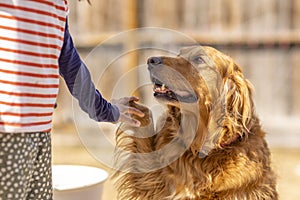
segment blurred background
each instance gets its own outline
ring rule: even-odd
[[[158,40],[159,34],[119,36],[125,31],[147,27],[157,27],[166,29],[172,32],[178,32],[202,45],[210,45],[233,57],[242,68],[246,77],[255,87],[254,99],[256,106],[256,110],[268,135],[267,139],[272,152],[273,167],[278,175],[278,186],[281,199],[286,200],[298,200],[300,196],[300,96],[300,0],[169,0],[91,0],[91,6],[85,1],[80,1],[71,0],[69,4],[69,26],[73,39],[82,58],[86,63],[90,70],[96,85],[106,99],[110,99],[115,96],[128,96],[134,94],[140,97],[142,103],[153,107],[151,85],[141,83],[148,83],[147,71],[145,65],[147,58],[153,55],[161,55],[161,51],[154,50],[138,51],[145,46],[162,41],[167,50],[170,44],[177,52],[181,46],[191,45],[191,41],[175,37],[171,40],[172,34]],[[54,115],[53,140],[54,164],[81,164],[101,167],[111,172],[111,168],[101,161],[98,155],[108,158],[112,158],[113,150],[102,141],[101,137],[113,144],[115,125],[101,123],[99,127],[91,126],[86,116],[81,118],[81,114],[75,103],[67,90],[62,79],[58,100],[58,105]],[[111,200],[116,198],[114,188],[111,179],[105,184],[104,199]],[[122,93],[112,91],[124,73],[130,77],[122,86]],[[87,144],[95,149],[86,148]],[[96,135],[101,140],[94,140]],[[134,70],[137,66],[141,66],[138,70]],[[102,135],[98,132],[108,133]],[[154,105],[153,109],[159,110]],[[87,135],[83,139],[82,134]]]

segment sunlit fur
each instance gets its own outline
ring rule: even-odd
[[[262,129],[254,108],[251,85],[244,77],[240,68],[233,59],[210,47],[198,47],[189,47],[182,49],[178,57],[161,57],[163,64],[171,68],[180,74],[189,82],[198,98],[198,102],[187,104],[160,100],[159,102],[166,106],[166,111],[157,122],[156,128],[153,127],[151,111],[145,106],[131,102],[130,105],[142,110],[146,116],[142,118],[137,118],[143,125],[139,128],[121,125],[117,133],[117,153],[116,166],[118,170],[115,175],[119,199],[126,200],[232,200],[275,200],[279,198],[276,189],[276,178],[271,169],[270,154],[265,138],[265,133]],[[175,87],[180,87],[178,83],[182,81],[167,73],[163,73],[164,69],[158,67],[149,73],[153,75],[158,71],[157,76],[170,84],[174,83]],[[143,157],[144,153],[150,153],[167,146],[172,141],[179,141],[175,146],[149,158]],[[199,54],[205,63],[195,64],[191,59]],[[166,163],[166,159],[171,159],[167,166],[159,166],[163,163]],[[120,149],[126,150],[127,154],[119,150]],[[130,134],[124,133],[130,129]],[[211,65],[209,69],[206,65]]]

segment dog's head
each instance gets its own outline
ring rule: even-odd
[[[151,79],[154,85],[154,96],[160,102],[170,107],[178,107],[183,112],[187,111],[199,115],[198,119],[199,123],[194,125],[199,127],[191,147],[193,150],[203,154],[208,154],[213,148],[221,148],[231,144],[239,138],[246,136],[251,126],[253,115],[253,103],[251,97],[251,87],[249,82],[245,79],[239,66],[235,63],[233,59],[211,47],[194,46],[182,48],[178,57],[168,57],[164,56],[152,57],[147,61]]]

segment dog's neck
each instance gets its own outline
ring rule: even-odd
[[[259,120],[254,114],[253,116],[250,124],[248,124],[248,128],[243,128],[242,133],[237,133],[231,138],[229,140],[223,141],[220,144],[221,147],[224,148],[232,145],[238,142],[244,140],[242,139],[248,138],[251,133],[256,132],[260,129],[261,129],[260,122],[259,124]]]
[[[230,146],[238,141],[240,141],[242,138],[242,136],[238,134],[237,134],[229,140],[227,141],[225,141],[220,144],[221,147],[224,148]]]
[[[238,142],[238,141],[242,141],[243,138],[248,136],[248,133],[244,133],[243,136],[242,136],[238,134],[237,134],[229,140],[222,142],[221,142],[220,146],[222,147],[220,148],[225,148],[230,146]],[[204,153],[200,151],[198,153],[198,157],[200,158],[204,158],[209,155]]]
[[[223,148],[229,147],[230,146],[240,141],[242,141],[242,139],[248,137],[249,133],[248,130],[245,130],[242,135],[241,135],[237,133],[231,138],[225,141],[223,141],[220,143],[220,147]],[[169,110],[169,113],[173,116],[179,120],[179,123],[182,121],[180,120],[183,115],[181,114],[183,114],[181,109],[173,106],[168,106]],[[199,157],[202,158],[206,157],[208,155],[200,152],[202,151],[199,151],[198,154]]]

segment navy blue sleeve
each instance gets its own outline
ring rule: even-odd
[[[67,86],[73,97],[77,99],[82,110],[88,113],[89,117],[97,121],[114,122],[118,121],[120,114],[118,108],[110,103],[104,99],[100,93],[95,87],[91,79],[90,72],[80,58],[79,54],[74,46],[71,36],[68,29],[68,24],[66,23],[63,46],[61,52],[59,59],[59,72],[66,82]]]

